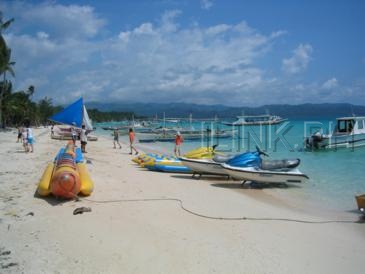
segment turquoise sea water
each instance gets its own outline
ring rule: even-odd
[[[302,160],[299,169],[310,177],[308,182],[297,187],[287,188],[288,194],[292,193],[304,200],[311,203],[320,205],[329,209],[348,211],[356,208],[354,197],[355,194],[365,193],[365,181],[364,177],[365,155],[365,147],[357,148],[349,148],[327,151],[316,151],[314,152],[302,150],[303,146],[304,136],[308,136],[310,133],[320,129],[325,133],[332,131],[335,119],[318,120],[312,119],[305,120],[291,120],[279,125],[271,126],[261,126],[239,127],[233,128],[238,131],[237,135],[232,138],[217,139],[213,138],[196,141],[184,142],[182,147],[183,153],[198,147],[215,144],[219,144],[218,148],[228,153],[233,153],[244,152],[248,150],[254,150],[256,144],[269,153],[271,159],[292,158],[298,158]],[[205,130],[208,128],[219,129],[233,129],[224,125],[210,122],[196,122],[190,123],[186,122],[179,125],[188,128],[192,126],[196,129]],[[165,152],[168,151],[173,152],[174,143],[161,142],[148,144],[148,146],[154,150]],[[97,126],[97,133],[107,136],[112,140],[111,131],[103,131],[99,126],[117,126],[121,123],[105,123]],[[166,126],[176,126],[176,124],[166,124]]]

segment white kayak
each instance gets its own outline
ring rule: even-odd
[[[248,181],[264,183],[301,183],[306,181],[309,177],[301,172],[296,168],[286,170],[274,169],[270,170],[262,169],[255,167],[237,167],[222,163],[222,166],[227,174],[233,178]]]
[[[227,175],[224,168],[221,165],[221,163],[216,162],[212,159],[193,159],[182,157],[178,158],[180,159],[183,165],[189,168],[194,172],[192,173],[203,175],[201,174],[222,175]]]

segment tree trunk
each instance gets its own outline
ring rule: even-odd
[[[3,118],[2,107],[3,95],[5,92],[5,84],[6,76],[6,72],[4,72],[4,76],[3,81],[2,89],[0,93],[0,127],[3,128],[4,128]]]

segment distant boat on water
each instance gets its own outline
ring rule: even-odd
[[[365,116],[359,117],[353,116],[355,117],[342,117],[336,119],[336,126],[332,134],[323,134],[318,131],[313,134],[305,139],[305,147],[312,150],[313,149],[317,150],[324,149],[347,148],[359,147],[360,146],[365,146]]]
[[[281,123],[287,120],[287,119],[274,115],[265,114],[263,115],[249,115],[237,116],[237,120],[233,122],[223,122],[221,123],[227,125],[231,126],[235,126],[256,125],[272,125]]]

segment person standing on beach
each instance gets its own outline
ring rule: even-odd
[[[181,154],[180,147],[183,142],[183,138],[179,131],[178,130],[175,138],[175,144],[174,153],[176,157],[179,157]]]
[[[17,144],[18,142],[22,142],[22,128],[20,127],[18,127]]]
[[[135,151],[135,155],[139,155],[137,154],[139,153],[134,146],[135,135],[133,130],[131,127],[129,130],[130,149],[131,150],[130,155],[134,154],[133,153],[133,149]]]
[[[22,130],[22,139],[23,145],[25,152],[28,152],[28,148],[27,135],[27,131],[25,127],[23,127]]]
[[[28,152],[34,153],[32,152],[34,151],[33,142],[34,142],[32,130],[29,123],[28,125],[27,123],[26,134],[27,132],[27,136]]]
[[[74,146],[76,145],[77,135],[77,133],[75,127],[76,123],[74,122],[71,124],[74,126],[71,126],[71,135]]]
[[[118,144],[120,149],[122,148],[121,144],[119,142],[119,129],[117,128],[116,130],[115,128],[113,133],[114,139],[113,143],[114,145],[114,150],[116,147],[116,143]]]
[[[85,125],[82,125],[82,128],[80,134],[81,149],[82,153],[87,153],[86,150],[87,139],[87,135],[85,127]]]

